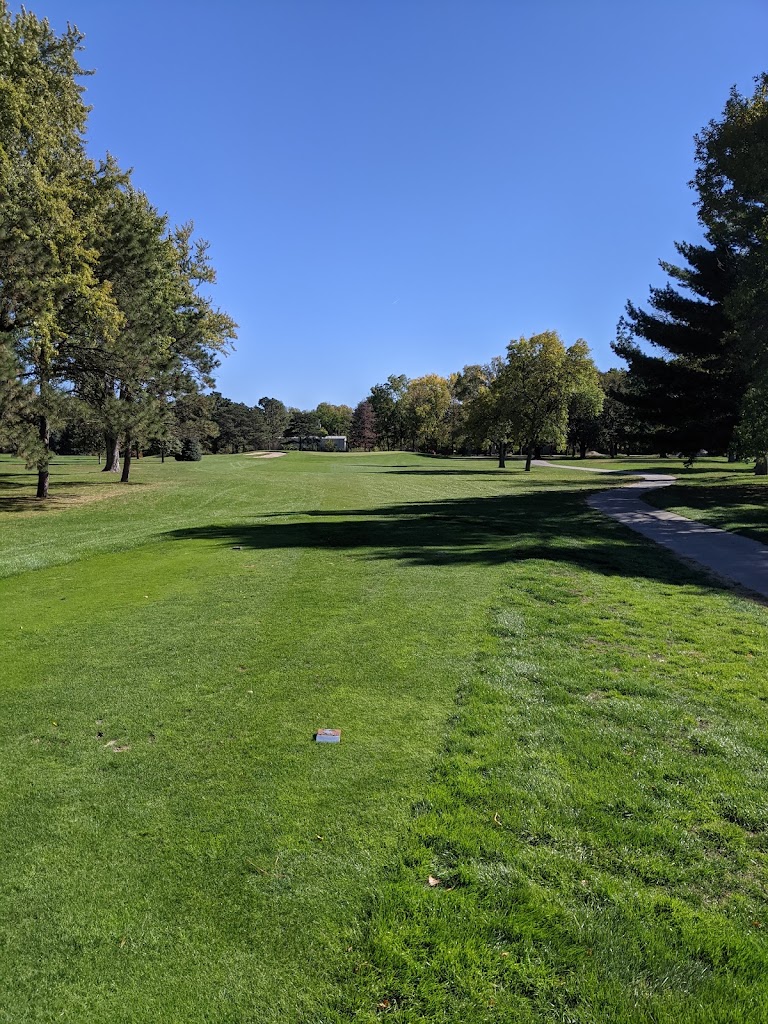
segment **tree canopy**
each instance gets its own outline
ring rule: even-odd
[[[530,470],[534,451],[544,443],[563,444],[567,428],[569,403],[576,394],[584,395],[598,411],[602,406],[602,393],[599,386],[598,372],[589,354],[589,349],[585,341],[579,340],[567,348],[555,331],[546,331],[528,338],[523,337],[508,344],[506,360],[492,384],[491,391],[497,417],[503,417],[507,425],[507,434],[523,447],[526,455],[526,470]]]
[[[91,421],[99,423],[108,440],[107,469],[116,469],[120,441],[127,452],[122,479],[128,478],[132,440],[166,434],[174,402],[212,384],[211,372],[235,335],[234,321],[213,305],[202,289],[216,280],[205,242],[192,240],[191,224],[173,230],[109,157],[98,168],[86,154],[84,141],[89,108],[83,102],[80,80],[86,73],[77,61],[83,38],[72,26],[58,36],[48,23],[23,9],[13,16],[5,3],[0,4],[0,320],[0,415],[3,437],[38,470],[38,497],[47,497],[52,428],[79,408],[65,401],[73,392],[92,409]]]

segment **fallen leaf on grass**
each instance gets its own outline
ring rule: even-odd
[[[493,819],[494,823],[499,826],[502,826],[502,823],[498,813],[495,813]]]
[[[441,885],[441,880],[429,874],[427,882],[430,887],[435,887]]]

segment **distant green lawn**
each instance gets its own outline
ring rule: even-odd
[[[486,461],[395,455],[291,455],[276,460],[209,456],[197,465],[141,460],[127,488],[105,478],[92,460],[57,460],[48,507],[30,497],[30,478],[16,462],[0,459],[1,754],[0,1022],[327,1022],[723,1022],[768,1022],[768,864],[767,610],[717,586],[586,506],[582,497],[612,481],[567,470],[499,471]],[[343,729],[341,746],[316,746],[311,734],[323,725]],[[725,479],[752,484],[720,462],[706,470]]]

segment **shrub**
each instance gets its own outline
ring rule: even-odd
[[[180,452],[174,454],[176,461],[188,461],[193,462],[200,461],[203,453],[201,445],[196,439],[190,438],[183,439]]]

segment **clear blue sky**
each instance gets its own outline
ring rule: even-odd
[[[692,191],[693,134],[721,111],[731,84],[750,92],[752,76],[768,68],[768,3],[764,0],[325,0],[130,0],[28,0],[28,7],[60,29],[70,20],[86,35],[83,63],[97,72],[86,84],[92,111],[88,143],[94,157],[110,150],[172,222],[194,220],[198,233],[209,240],[219,279],[214,300],[241,324],[237,350],[218,371],[219,388],[229,397],[252,404],[265,394],[304,408],[323,400],[354,404],[391,373],[447,373],[502,352],[510,338],[555,328],[568,344],[585,337],[601,369],[617,362],[608,347],[627,298],[643,302],[650,284],[664,281],[656,261],[674,258],[673,241],[698,238]]]

